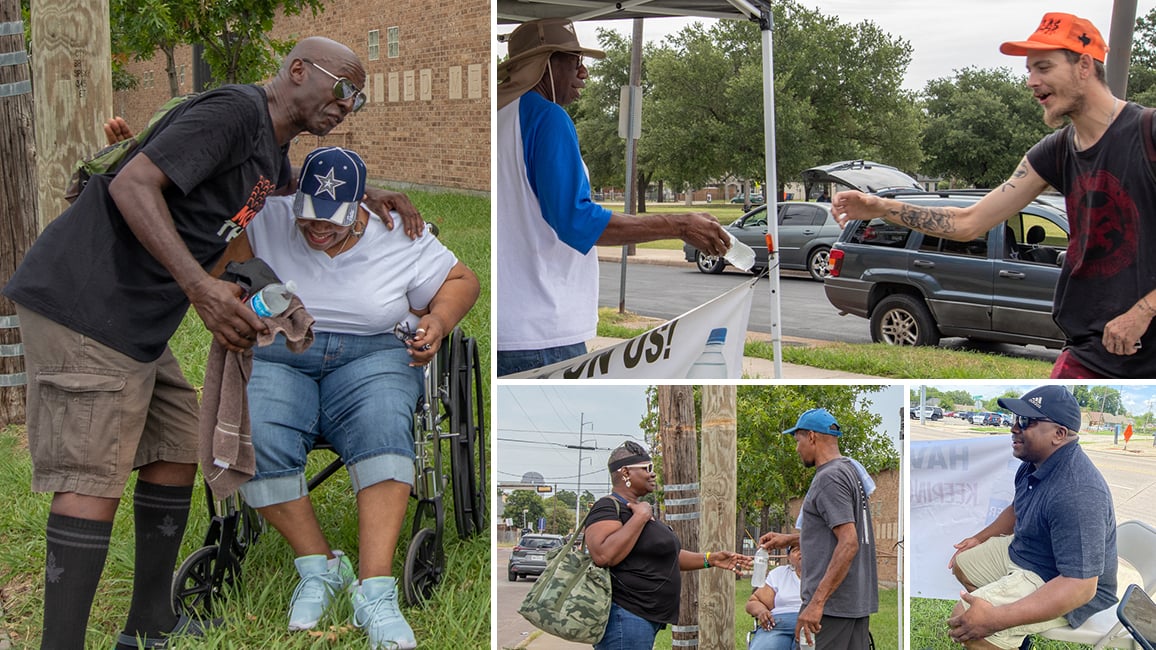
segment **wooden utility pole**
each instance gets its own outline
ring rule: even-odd
[[[696,425],[693,390],[692,386],[658,386],[659,428],[663,452],[664,483],[663,487],[667,522],[673,529],[685,550],[696,551],[699,547],[699,513],[700,509]],[[692,648],[698,645],[698,572],[683,572],[680,596],[679,624],[672,628],[672,641],[675,648]]]
[[[735,550],[737,451],[736,387],[732,385],[712,385],[702,387],[702,469],[701,490],[702,536],[700,549],[705,550]],[[700,634],[700,647],[706,649],[733,647],[735,636],[734,626],[735,614],[736,576],[728,571],[712,570],[705,571],[700,581],[700,600],[702,607]]]
[[[7,283],[37,234],[36,158],[35,153],[32,87],[19,0],[0,0],[0,160],[4,161],[6,181],[0,185],[0,286]],[[13,303],[0,295],[0,425],[25,422],[25,377],[22,345]]]
[[[63,195],[76,162],[106,146],[103,123],[113,116],[110,43],[109,0],[90,0],[83,2],[68,0],[31,0],[31,13],[33,54],[32,64],[35,93],[36,138],[40,227],[45,226],[68,207]]]

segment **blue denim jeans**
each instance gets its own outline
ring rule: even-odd
[[[586,354],[586,345],[584,342],[563,346],[535,350],[497,351],[497,375],[501,376],[526,371],[545,366]]]
[[[403,343],[392,334],[365,336],[318,332],[311,347],[300,355],[289,351],[280,337],[273,345],[256,349],[248,393],[256,469],[255,477],[241,488],[246,502],[257,508],[297,499],[307,494],[304,472],[306,456],[320,436],[329,442],[345,461],[355,491],[386,480],[395,480],[412,485],[414,469],[413,417],[422,385],[423,369],[409,366],[411,359]]]
[[[655,623],[642,618],[612,603],[605,635],[601,641],[594,645],[594,650],[644,650],[652,648],[657,633],[664,625],[660,623]]]
[[[774,615],[775,627],[770,630],[766,630],[761,627],[757,628],[748,647],[748,650],[791,650],[798,647],[793,633],[797,622],[798,612],[787,614]]]

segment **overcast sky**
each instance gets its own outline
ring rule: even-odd
[[[1109,38],[1113,3],[1109,0],[892,0],[886,2],[868,2],[864,0],[798,0],[805,6],[817,8],[824,14],[838,16],[845,24],[871,20],[886,32],[909,42],[912,47],[912,61],[907,70],[904,87],[913,90],[921,90],[929,79],[952,76],[953,70],[971,66],[986,68],[1005,66],[1018,73],[1024,70],[1024,59],[1002,55],[998,51],[999,43],[1010,40],[1024,40],[1036,29],[1043,14],[1053,11],[1073,13],[1091,20],[1098,27],[1105,39]],[[628,37],[632,32],[631,20],[623,21],[597,21],[581,23],[577,27],[580,42],[585,46],[598,47],[596,27],[610,27]],[[661,43],[666,35],[675,33],[696,19],[647,19],[644,23],[644,39]],[[1137,0],[1137,15],[1142,16],[1156,6],[1156,0]],[[495,52],[505,54],[505,44],[495,44]],[[499,26],[499,33],[512,32],[512,26]]]
[[[927,384],[943,391],[964,390],[975,396],[981,396],[984,400],[1002,395],[1006,390],[1013,389],[1023,394],[1041,384],[1036,383],[1022,384],[1005,384],[993,385],[980,382],[958,383],[951,384],[935,382]],[[1108,385],[1120,392],[1124,405],[1132,415],[1145,414],[1149,409],[1148,401],[1152,401],[1152,409],[1156,409],[1156,385]],[[917,398],[919,393],[919,384],[913,383],[911,387]]]
[[[526,472],[536,472],[542,475],[546,483],[559,485],[559,489],[576,490],[580,466],[582,487],[600,496],[608,491],[606,463],[610,451],[628,439],[644,442],[639,424],[645,412],[645,386],[597,386],[541,385],[499,385],[496,394],[496,461],[495,480],[499,483],[520,481]],[[880,393],[871,394],[872,410],[883,417],[882,428],[898,447],[899,412],[904,396],[903,387],[895,385]],[[579,467],[579,450],[567,448],[562,445],[578,445],[581,421],[582,445],[597,447],[598,451],[582,451]]]

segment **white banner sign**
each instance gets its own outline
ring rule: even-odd
[[[741,378],[743,352],[756,279],[738,286],[724,294],[680,316],[638,336],[608,348],[597,350],[582,356],[540,368],[507,376],[502,379],[585,378],[679,379]]]
[[[910,581],[913,597],[958,600],[961,586],[946,566],[955,551],[953,545],[983,529],[1012,503],[1014,492],[1014,475],[1022,462],[1012,456],[1011,436],[1005,435],[938,441],[910,441],[911,470],[910,477]]]

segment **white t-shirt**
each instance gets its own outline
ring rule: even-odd
[[[787,613],[797,613],[802,607],[801,590],[801,582],[799,577],[790,565],[784,565],[775,568],[768,573],[765,584],[775,591],[775,605],[771,612],[772,616]]]
[[[346,251],[334,257],[308,247],[292,213],[293,196],[275,196],[267,199],[264,207],[246,230],[254,254],[264,260],[283,281],[293,280],[297,285],[297,294],[315,320],[314,329],[320,331],[366,335],[392,332],[397,323],[407,319],[414,324],[409,310],[426,308],[457,261],[453,253],[428,231],[416,240],[410,240],[401,226],[400,218],[393,213],[395,228],[388,231],[379,217],[371,212],[364,235]]]

